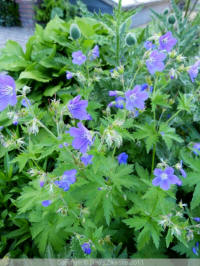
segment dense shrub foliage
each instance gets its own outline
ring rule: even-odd
[[[20,24],[19,17],[18,6],[15,2],[14,0],[0,0],[0,26],[16,26]]]
[[[72,5],[69,1],[70,0],[56,0],[58,1],[52,0],[43,0],[38,2],[37,6],[35,8],[35,20],[41,24],[45,25],[52,19],[56,16],[60,17],[66,21],[68,21],[76,16],[77,16],[82,14],[82,10],[87,10],[86,6],[80,1],[79,2],[78,0],[76,5]]]
[[[182,257],[199,258],[200,200],[199,196],[200,154],[199,99],[200,79],[198,74],[200,66],[198,15],[193,22],[186,19],[173,1],[173,14],[155,15],[155,21],[145,28],[130,30],[131,18],[136,11],[122,12],[120,6],[115,10],[114,17],[107,15],[77,18],[67,23],[56,16],[44,29],[37,25],[35,33],[29,40],[25,51],[15,42],[9,41],[0,54],[0,69],[8,72],[0,74],[0,159],[1,235],[0,256],[21,257],[65,258],[148,258]],[[174,24],[168,18],[173,15]]]

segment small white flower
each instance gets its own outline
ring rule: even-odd
[[[34,118],[31,123],[31,126],[29,126],[28,130],[30,134],[34,134],[35,135],[39,132],[39,128],[37,124],[37,119]]]
[[[181,232],[179,228],[175,225],[171,228],[172,234],[172,235],[176,234],[178,236],[182,235],[181,234]]]
[[[23,95],[25,95],[26,96],[29,92],[30,94],[31,89],[30,91],[30,87],[26,86],[24,86],[22,90]]]

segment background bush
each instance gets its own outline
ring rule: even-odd
[[[63,19],[67,21],[77,16],[82,14],[81,10],[87,9],[85,5],[79,1],[78,0],[76,5],[72,5],[69,1],[70,0],[56,0],[58,1],[52,0],[43,0],[38,2],[37,6],[35,8],[35,17],[36,21],[43,25],[45,25],[52,19],[56,16]]]
[[[18,6],[16,2],[13,0],[0,0],[0,25],[5,26],[16,26],[20,25],[19,14],[18,10]]]

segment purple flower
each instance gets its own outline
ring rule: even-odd
[[[81,245],[81,247],[84,253],[89,255],[91,252],[91,248],[89,243],[85,243]]]
[[[13,125],[17,126],[19,122],[16,120],[14,120],[13,123]]]
[[[141,91],[147,90],[148,88],[148,84],[145,83],[141,85]]]
[[[86,56],[81,52],[83,51],[78,50],[80,51],[74,52],[72,54],[73,59],[72,62],[73,64],[82,65],[86,60]]]
[[[117,91],[109,91],[109,96],[114,97],[118,96]]]
[[[68,108],[73,118],[75,118],[81,120],[91,120],[91,116],[87,113],[86,109],[88,105],[88,101],[86,100],[81,100],[81,96],[79,95],[73,99],[69,101]]]
[[[195,143],[193,146],[193,150],[194,148],[193,152],[197,155],[199,155],[200,149],[200,143]]]
[[[76,178],[77,170],[75,169],[71,169],[73,170],[68,170],[64,172],[63,176],[63,180],[66,180],[69,184],[70,185],[75,183],[76,182]]]
[[[43,187],[45,183],[44,180],[41,180],[40,183],[40,187]]]
[[[150,41],[146,41],[144,44],[144,48],[147,50],[154,49],[156,46]]]
[[[159,52],[158,50],[154,50],[150,55],[150,57],[147,61],[146,59],[146,65],[150,74],[152,75],[156,72],[158,71],[162,72],[164,70],[165,66],[163,62],[165,60],[166,56],[163,52]]]
[[[73,76],[73,75],[70,71],[66,71],[66,76],[67,80],[71,79]]]
[[[92,59],[95,59],[100,56],[99,50],[99,46],[97,45],[96,44],[92,51]]]
[[[2,111],[7,108],[8,105],[14,106],[15,104],[16,106],[17,100],[15,88],[15,83],[14,79],[10,76],[9,75],[5,75],[1,74],[0,77],[0,111]]]
[[[77,171],[76,169],[72,169],[72,170],[65,171],[63,175],[61,180],[55,181],[54,184],[58,186],[58,187],[63,189],[64,191],[68,191],[70,187],[70,185],[74,184],[76,181],[76,177]]]
[[[116,97],[115,102],[115,107],[121,109],[123,109],[124,108],[125,98],[120,96],[118,97]]]
[[[183,168],[183,164],[181,159],[180,164],[180,169],[179,169],[181,173],[181,174],[185,179],[187,175]]]
[[[0,131],[3,130],[4,127],[2,126],[0,126]]]
[[[164,170],[160,170],[162,169],[157,168],[154,170],[154,174],[156,177],[152,180],[152,184],[155,186],[160,186],[163,190],[167,190],[169,189],[171,184],[175,184],[180,185],[182,184],[181,180],[176,176],[174,174],[174,169],[172,167],[168,167]]]
[[[167,33],[159,38],[159,42],[160,44],[159,49],[162,50],[167,50],[165,51],[170,52],[176,44],[177,42],[177,40],[173,37],[171,32],[167,32]]]
[[[22,105],[23,106],[27,108],[28,107],[32,104],[31,103],[29,99],[22,99],[21,103]]]
[[[69,134],[74,138],[72,142],[72,147],[73,145],[74,149],[80,150],[80,152],[85,153],[87,152],[88,147],[92,145],[92,137],[88,129],[80,122],[78,124],[78,128],[74,127],[71,127],[69,130]]]
[[[194,217],[193,220],[197,222],[200,222],[200,217]]]
[[[195,247],[192,248],[193,253],[198,256],[199,255],[198,250],[199,252],[199,242],[196,242]]]
[[[127,155],[124,151],[123,153],[119,154],[117,158],[118,158],[118,163],[121,164],[127,164],[128,154]]]
[[[196,81],[194,79],[197,77],[200,66],[200,60],[198,61],[193,65],[192,65],[188,71],[189,74],[192,82]]]
[[[126,101],[126,109],[130,111],[134,111],[136,107],[137,108],[143,110],[144,108],[144,102],[148,97],[148,93],[144,91],[141,91],[141,87],[138,85],[136,85],[133,90],[129,90],[125,93]]]
[[[64,142],[64,146],[67,147],[70,145],[66,142]]]
[[[42,200],[42,205],[45,207],[47,207],[52,203],[51,200],[44,200],[43,202]]]
[[[83,154],[83,157],[82,155],[81,160],[84,164],[86,166],[93,163],[92,162],[93,155]]]
[[[59,148],[62,149],[63,148],[63,144],[59,144]]]

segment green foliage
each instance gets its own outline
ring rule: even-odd
[[[159,42],[157,26],[151,23],[145,28],[130,29],[132,15],[139,10],[121,11],[120,2],[113,15],[101,14],[90,14],[81,6],[84,17],[76,17],[68,22],[60,18],[66,15],[61,7],[50,1],[51,14],[53,18],[44,28],[37,24],[35,34],[29,39],[25,52],[15,41],[9,41],[0,53],[0,71],[6,71],[16,80],[17,102],[16,106],[9,106],[0,112],[0,241],[0,255],[15,258],[135,258],[196,257],[192,250],[199,240],[199,223],[193,219],[199,216],[200,209],[199,190],[200,163],[198,150],[192,146],[199,141],[199,75],[191,82],[188,71],[197,58],[182,57],[194,52],[198,57],[197,50],[186,52],[182,47],[192,32],[194,40],[198,36],[197,19],[194,24],[182,16],[182,11],[172,2],[173,12],[177,22],[172,25],[167,24],[167,15],[155,15],[163,24],[159,23],[160,36],[170,30],[178,42],[171,52],[166,53],[163,71],[150,76],[146,64],[151,52],[144,49],[144,41],[151,40],[158,48]],[[123,108],[118,108],[116,96],[108,96],[110,90],[119,96],[127,98],[126,92],[134,89],[136,85],[141,86],[141,100],[145,94],[144,108],[138,108],[135,92],[128,100],[134,101],[132,111],[128,110],[126,98]],[[169,189],[165,190],[155,183],[155,168],[165,170],[171,166],[180,183],[175,184],[173,176]],[[75,144],[83,146],[82,138],[91,143],[86,153],[93,156],[89,164],[84,163],[83,155]],[[86,57],[86,61],[81,65],[72,63],[72,53],[80,50]],[[76,130],[79,140],[75,140],[69,128],[77,128],[79,121],[89,130],[81,134]],[[82,107],[92,116],[91,120],[76,119],[73,112],[83,112]],[[70,181],[65,179],[68,170],[76,170],[76,178]],[[71,101],[78,95],[84,102],[75,108]],[[82,248],[83,243],[89,243],[92,253],[86,254]],[[100,54],[96,59],[93,48],[98,45]],[[160,182],[166,181],[166,173],[161,173]],[[124,152],[128,154],[127,163],[125,158],[120,158]],[[71,77],[66,79],[66,71],[71,72]],[[185,21],[188,28],[182,28]],[[5,91],[10,94],[9,85]],[[75,34],[71,34],[75,24]],[[191,43],[188,48],[192,50]]]
[[[80,9],[79,5],[72,5],[69,0],[56,0],[58,1],[52,0],[44,0],[39,2],[38,6],[35,7],[35,15],[36,21],[41,23],[45,25],[46,24],[52,19],[56,17],[57,16],[67,21],[75,17],[75,16],[80,14]]]

